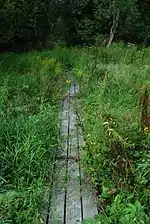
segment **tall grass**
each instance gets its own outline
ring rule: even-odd
[[[80,56],[76,61],[73,70],[75,76],[81,85],[80,90],[81,108],[82,119],[86,144],[83,157],[83,162],[87,172],[91,176],[91,180],[97,189],[99,196],[99,203],[106,209],[106,214],[101,214],[95,223],[119,223],[123,224],[130,223],[149,223],[148,216],[149,216],[150,194],[149,182],[150,180],[148,176],[150,171],[149,167],[150,141],[150,125],[149,121],[150,115],[150,109],[149,98],[143,94],[146,88],[149,93],[150,79],[150,69],[149,62],[150,52],[148,48],[138,52],[136,47],[130,47],[119,44],[113,44],[110,49],[92,47],[83,49],[78,52]],[[143,120],[145,127],[146,128],[142,128],[141,120]],[[142,112],[144,106],[146,108],[143,117]],[[141,104],[141,98],[145,105]]]
[[[71,49],[56,47],[53,51],[35,52],[20,55],[14,54],[0,54],[0,72],[1,76],[0,83],[0,146],[1,150],[0,155],[1,160],[0,205],[0,217],[1,223],[32,223],[37,224],[43,222],[40,212],[44,202],[42,200],[45,190],[45,186],[49,184],[52,172],[53,158],[58,146],[58,102],[63,91],[65,76],[62,74],[66,66],[72,68],[72,73],[80,85],[80,90],[79,97],[81,102],[78,106],[82,117],[82,124],[84,131],[84,137],[86,141],[86,146],[83,151],[83,164],[87,173],[91,178],[91,182],[98,191],[100,208],[105,210],[94,220],[85,220],[85,223],[99,223],[104,224],[117,223],[121,224],[132,223],[130,224],[148,223],[150,198],[149,176],[150,172],[149,164],[150,160],[150,111],[149,98],[150,70],[149,61],[150,53],[149,49],[142,49],[140,52],[136,46],[131,47],[120,44],[115,44],[107,49],[102,47],[70,48]]]
[[[17,55],[18,54],[0,54],[0,73],[1,77],[0,82],[0,146],[0,165],[1,169],[0,182],[0,223],[31,223],[35,224],[42,223],[42,221],[40,212],[44,204],[43,197],[46,185],[49,183],[53,164],[53,156],[58,147],[58,122],[59,100],[63,90],[63,83],[65,78],[63,74],[64,66],[61,61],[58,60],[51,56],[53,52],[40,52],[42,53],[34,52],[30,53]]]

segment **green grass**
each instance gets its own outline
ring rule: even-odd
[[[30,52],[32,53],[20,54],[21,55],[9,53],[0,55],[0,116],[0,149],[0,165],[1,169],[0,182],[0,223],[16,223],[20,224],[27,223],[31,223],[35,224],[42,223],[41,219],[42,215],[41,213],[44,206],[44,195],[46,187],[51,180],[52,169],[53,167],[53,158],[55,153],[58,148],[58,122],[59,102],[63,89],[63,83],[65,79],[64,72],[64,64],[53,56],[54,52]]]
[[[113,44],[109,49],[96,47],[78,48],[63,48],[57,47],[51,51],[39,52],[32,52],[24,54],[0,54],[0,73],[1,77],[0,82],[0,146],[1,150],[0,154],[1,162],[0,203],[0,217],[1,223],[30,223],[36,224],[41,223],[42,212],[44,194],[51,179],[53,162],[53,156],[57,149],[58,145],[58,121],[59,101],[64,89],[64,69],[69,68],[80,86],[80,92],[78,96],[80,100],[79,108],[82,119],[82,123],[86,145],[83,151],[82,161],[87,174],[91,177],[91,181],[94,187],[98,190],[99,196],[99,202],[105,210],[93,220],[85,220],[84,223],[118,224],[148,224],[150,213],[149,207],[150,203],[150,120],[150,107],[148,98],[150,81],[150,68],[149,64],[150,52],[149,48],[138,51],[136,46],[130,47],[119,44]]]
[[[150,69],[149,62],[150,52],[148,48],[141,51],[136,51],[136,47],[129,48],[120,44],[113,44],[110,49],[92,47],[79,50],[79,56],[73,68],[73,72],[75,76],[80,84],[80,92],[79,96],[81,101],[80,113],[81,113],[84,130],[84,137],[86,140],[86,146],[83,152],[83,164],[93,184],[99,190],[99,201],[107,213],[99,215],[98,221],[89,221],[86,223],[118,223],[122,224],[131,223],[149,223],[148,218],[150,214],[149,205],[150,207],[150,168],[149,164],[150,160],[150,125],[149,121],[150,115],[150,106],[149,101],[140,105],[140,101],[145,102],[145,90],[147,87],[149,93],[150,79]],[[145,109],[148,115],[141,115]]]

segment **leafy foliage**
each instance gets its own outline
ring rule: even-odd
[[[1,3],[0,15],[1,19],[0,26],[0,44],[1,48],[16,49],[21,50],[33,48],[41,43],[46,43],[49,47],[53,46],[56,42],[69,44],[73,45],[78,44],[88,44],[95,43],[98,38],[103,35],[109,37],[114,15],[119,11],[119,24],[115,39],[121,39],[130,42],[143,43],[148,45],[150,38],[149,18],[150,12],[148,0],[141,1],[137,0],[95,0],[91,1],[87,0],[62,1],[56,0],[47,0],[41,1],[37,0],[31,1],[19,0],[11,1],[3,0]],[[99,41],[98,44],[102,44],[104,43]]]

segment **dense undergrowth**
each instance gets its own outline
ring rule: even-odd
[[[61,49],[57,48],[58,53],[56,57],[72,69],[72,73],[80,85],[80,94],[79,92],[80,103],[79,107],[82,119],[79,122],[83,129],[86,146],[83,151],[83,165],[93,185],[96,189],[99,197],[99,209],[100,213],[95,220],[88,220],[84,223],[118,224],[138,224],[143,223],[148,224],[150,215],[150,128],[150,66],[149,64],[150,52],[149,48],[142,49],[136,46],[126,46],[123,44],[113,44],[110,48],[96,47]]]
[[[53,156],[58,147],[58,120],[59,102],[63,89],[64,73],[64,67],[63,63],[55,59],[55,50],[51,52],[34,52],[23,54],[17,54],[9,53],[0,55],[0,131],[0,166],[1,170],[0,175],[0,223],[7,224],[11,223],[15,224],[32,223],[34,224],[43,223],[40,212],[42,209],[44,204],[43,197],[46,185],[49,185],[53,164]]]
[[[80,103],[79,107],[82,119],[81,123],[84,133],[86,145],[83,151],[83,164],[89,177],[99,196],[99,208],[101,212],[96,219],[84,221],[87,223],[116,224],[144,224],[149,223],[150,191],[150,109],[149,101],[150,87],[150,68],[149,64],[150,50],[148,49],[137,50],[137,46],[125,46],[121,44],[115,44],[108,48],[99,48],[95,47],[79,48],[57,48],[49,52],[35,52],[24,54],[0,54],[0,72],[1,76],[0,97],[0,106],[1,110],[0,123],[1,130],[0,135],[1,158],[0,207],[1,208],[0,215],[1,223],[42,223],[40,211],[43,206],[42,200],[46,186],[49,182],[52,171],[53,158],[53,154],[56,150],[58,143],[58,101],[62,92],[64,80],[63,71],[67,66],[71,70],[73,75],[80,85],[80,94],[79,92]]]
[[[138,52],[136,47],[128,47],[121,44],[114,44],[110,49],[93,47],[84,49],[78,51],[79,56],[73,67],[73,72],[80,84],[80,93],[82,121],[86,143],[86,146],[83,153],[83,163],[90,178],[97,190],[99,197],[99,206],[100,214],[96,220],[90,221],[86,223],[123,224],[132,224],[149,223],[150,211],[150,119],[150,105],[149,101],[150,87],[150,68],[149,63],[150,53],[150,49],[144,49]]]

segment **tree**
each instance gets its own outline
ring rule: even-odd
[[[1,0],[0,5],[0,45],[6,45],[14,48],[21,46],[27,47],[30,44],[35,47],[39,42],[44,43],[49,37],[53,41],[59,39],[63,40],[67,44],[94,44],[96,39],[100,36],[106,36],[109,38],[108,47],[113,40],[119,39],[132,42],[139,43],[143,42],[148,44],[150,40],[150,11],[149,0],[143,0],[142,2],[138,0],[42,0],[35,0],[31,1],[27,0]]]
[[[54,19],[51,15],[49,6],[50,2],[47,0],[42,1],[38,0],[31,1],[27,0],[5,0],[1,5],[1,16],[3,20],[4,21],[0,24],[2,32],[1,34],[0,43],[3,44],[3,43],[8,44],[15,48],[16,46],[21,45],[26,46],[30,43],[35,44],[39,41],[44,41],[49,35],[52,30],[52,24],[54,23]]]

